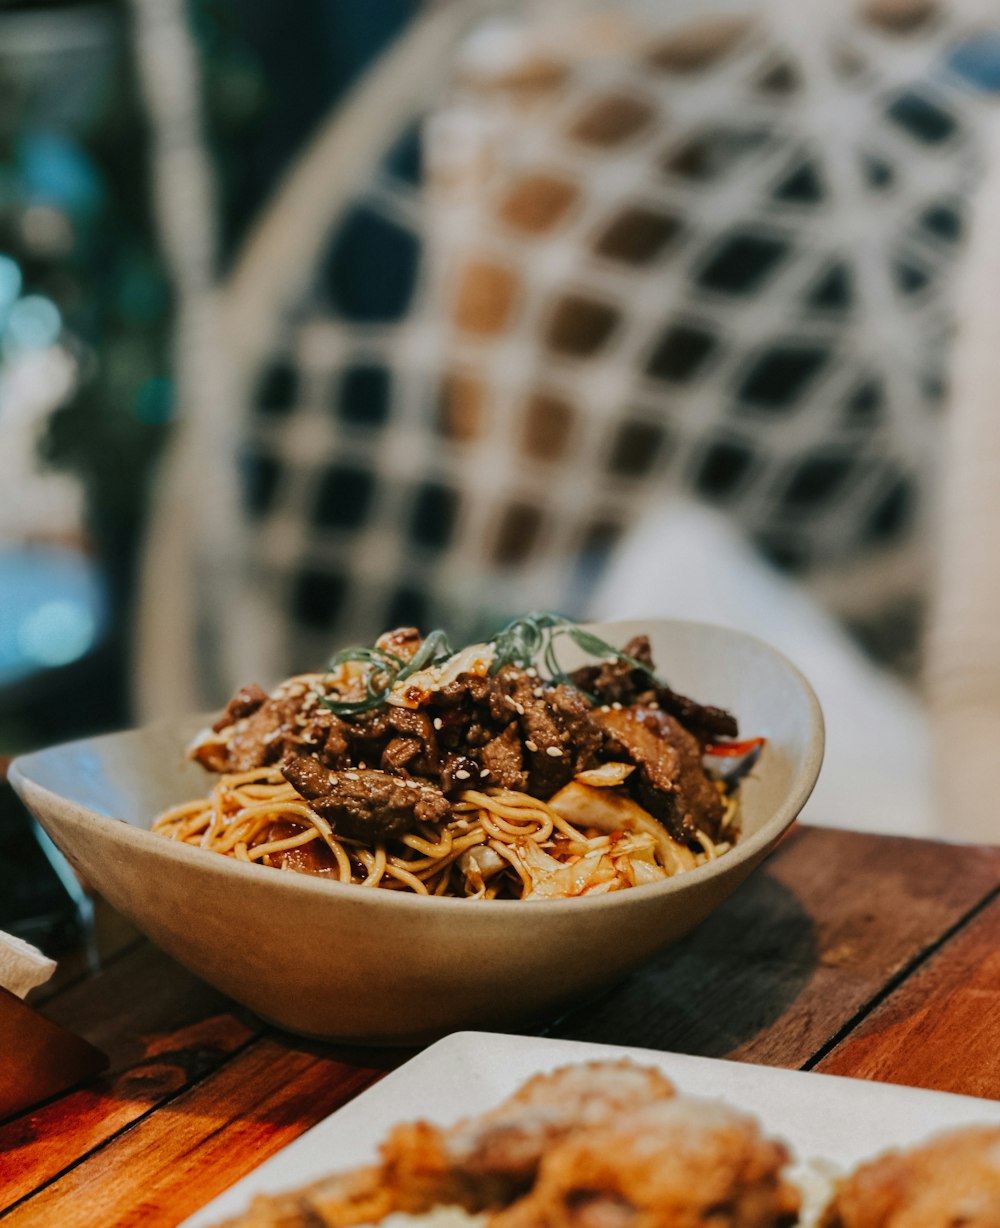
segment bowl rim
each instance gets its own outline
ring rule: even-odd
[[[806,700],[809,714],[809,733],[804,754],[784,799],[758,830],[718,858],[664,880],[595,896],[475,901],[475,914],[492,913],[516,905],[547,910],[614,909],[628,906],[628,900],[678,894],[755,860],[791,826],[813,791],[821,769],[825,747],[825,725],[819,701],[808,679],[784,654],[760,638],[734,628],[702,621],[650,617],[615,620],[590,620],[583,626],[657,626],[720,633],[734,640],[749,643],[773,659],[795,681]],[[181,717],[169,717],[137,727],[68,741],[16,757],[9,766],[8,779],[30,810],[35,799],[57,803],[57,808],[69,807],[101,826],[108,825],[107,832],[160,856],[224,875],[236,875],[248,884],[270,882],[273,889],[288,889],[334,900],[330,893],[349,892],[342,902],[427,913],[430,908],[468,910],[473,901],[458,896],[423,896],[410,892],[359,890],[359,885],[303,874],[273,874],[273,868],[222,856],[204,858],[203,850],[167,839],[129,821],[109,816],[44,786],[32,776],[33,765],[39,759],[83,747],[191,725],[198,719],[197,713]],[[50,833],[58,846],[58,835]]]

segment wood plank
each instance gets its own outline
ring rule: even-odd
[[[184,1092],[12,1211],[4,1219],[4,1228],[93,1228],[94,1224],[170,1228],[380,1077],[386,1069],[410,1056],[403,1050],[325,1055],[318,1048],[269,1037],[258,1040],[195,1088]],[[336,1167],[337,1157],[330,1156],[331,1169]]]
[[[996,900],[946,942],[816,1066],[817,1071],[1000,1099],[1000,900]]]
[[[106,1074],[61,1097],[0,1125],[0,1210],[46,1182],[161,1103],[205,1076],[262,1031],[263,1025],[152,946],[145,943],[127,953],[95,978],[71,987],[44,1005],[43,1014],[72,1030],[109,1055],[110,1067]]]
[[[0,1128],[0,1206],[23,1199],[3,1220],[8,1225],[174,1224],[409,1055],[393,1050],[352,1054],[259,1032],[260,1024],[145,944],[93,979],[58,994],[44,1009],[111,1054],[112,1076]],[[796,1066],[806,1065],[897,978],[1000,886],[1000,852],[800,828],[757,875],[694,935],[652,961],[616,991],[562,1019],[552,1034]],[[973,976],[977,946],[953,974]],[[961,952],[958,935],[941,949]],[[982,1053],[971,1051],[970,1064],[986,1061]],[[993,932],[982,943],[1000,947]],[[955,1077],[942,1065],[942,1079]]]
[[[633,1045],[789,1067],[803,1067],[897,975],[1000,885],[1000,850],[803,827],[793,833],[762,868],[691,936],[653,959],[604,999],[567,1015],[551,1032],[562,1037]]]

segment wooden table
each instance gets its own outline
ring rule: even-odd
[[[616,990],[552,1023],[547,1035],[636,1045],[1000,1098],[1000,849],[966,847],[799,827],[737,894],[690,937],[651,961]],[[39,1009],[104,1049],[112,1059],[109,1074],[0,1127],[0,1205],[5,1228],[172,1226],[410,1055],[402,1050],[353,1050],[304,1042],[267,1027],[134,935],[118,935],[103,967],[53,991]]]

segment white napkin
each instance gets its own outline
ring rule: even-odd
[[[56,964],[35,947],[16,936],[0,931],[0,985],[22,999],[32,989],[46,982],[54,972]]]

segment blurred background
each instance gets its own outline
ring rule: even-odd
[[[828,765],[808,819],[915,834],[968,835],[934,800],[922,663],[935,602],[952,370],[972,218],[988,177],[1000,89],[1000,19],[994,5],[963,0],[626,0],[425,1],[99,0],[88,3],[0,4],[0,754],[218,703],[245,681],[271,684],[393,624],[443,625],[461,642],[530,607],[586,614],[697,617],[744,627],[782,647],[814,681],[830,722]],[[57,951],[78,922],[77,888],[3,785],[0,789],[0,924]]]

